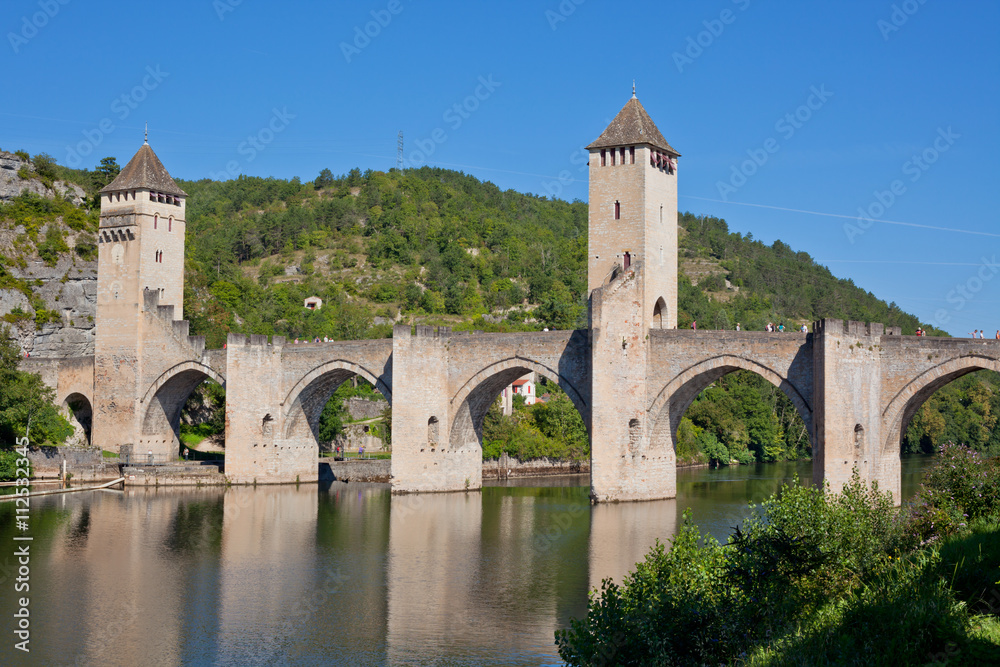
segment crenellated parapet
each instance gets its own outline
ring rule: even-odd
[[[881,323],[865,322],[849,320],[831,319],[824,318],[813,323],[813,329],[814,333],[828,333],[834,335],[847,334],[845,335],[864,336],[901,335],[901,327],[887,327]]]

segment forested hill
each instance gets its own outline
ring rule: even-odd
[[[778,324],[806,323],[811,327],[812,322],[823,317],[883,323],[889,326],[901,326],[904,334],[913,334],[921,323],[916,317],[858,287],[849,279],[838,279],[825,267],[814,262],[808,253],[795,251],[778,239],[770,246],[753,239],[753,234],[730,233],[724,219],[685,213],[679,216],[681,277],[679,294],[680,326],[688,326],[692,318],[698,319],[699,328],[733,328],[738,321],[746,329],[761,330],[768,321]],[[948,335],[924,324],[923,329],[935,335]]]
[[[230,181],[180,181],[188,194],[188,290],[185,315],[192,321],[192,331],[208,335],[210,345],[220,345],[227,331],[282,334],[291,338],[388,336],[393,319],[489,330],[585,327],[586,297],[587,205],[507,191],[457,171],[425,167],[400,173],[353,170],[340,178],[326,170],[313,182],[244,176]],[[884,322],[913,334],[920,321],[833,274],[803,253],[796,253],[779,240],[770,246],[729,231],[724,219],[679,215],[682,275],[679,302],[679,327],[697,319],[702,328],[762,328],[767,321],[791,325],[825,317]],[[302,307],[309,295],[324,298],[324,308],[314,312]]]

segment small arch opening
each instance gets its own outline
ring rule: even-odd
[[[642,434],[640,419],[633,418],[628,421],[629,441],[629,447],[630,453],[634,455],[638,452]]]
[[[435,416],[431,416],[428,420],[427,430],[428,430],[427,436],[428,446],[435,447],[439,441],[439,419]]]
[[[90,400],[81,393],[73,393],[68,396],[63,403],[63,414],[67,419],[75,432],[69,437],[80,444],[89,445],[91,436],[92,416],[92,406]]]
[[[653,318],[653,328],[661,329],[666,328],[666,306],[665,301],[661,296],[654,305]]]

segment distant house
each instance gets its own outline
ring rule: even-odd
[[[535,375],[533,372],[528,375],[515,381],[501,392],[502,402],[502,408],[503,414],[508,415],[512,414],[513,408],[513,397],[518,395],[523,396],[526,405],[533,405],[537,400]]]
[[[322,299],[316,296],[312,296],[304,299],[304,307],[311,310],[318,310],[322,308],[323,303]]]

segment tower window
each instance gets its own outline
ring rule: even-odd
[[[158,225],[158,215],[154,214],[154,230],[157,229]]]
[[[620,152],[621,162],[623,165],[626,164],[626,149],[624,146],[620,148]]]
[[[172,217],[168,219],[168,232],[172,231]]]
[[[601,165],[602,167],[606,166],[606,151],[605,149],[601,149],[600,153],[601,159]]]
[[[629,147],[629,152],[630,164],[635,164],[635,149],[634,145]]]
[[[156,201],[156,196],[154,192],[152,191],[149,192],[149,197],[150,201]]]
[[[616,161],[617,152],[615,149],[611,149],[610,153],[611,155],[611,166],[615,166],[617,162]]]
[[[614,205],[614,216],[615,220],[620,219],[621,210],[619,201],[616,201]]]

